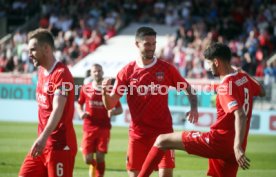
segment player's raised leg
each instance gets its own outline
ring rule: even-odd
[[[184,150],[184,146],[182,142],[182,132],[175,132],[177,133],[172,133],[160,135],[157,138],[154,144],[146,158],[145,162],[144,162],[141,170],[138,176],[139,177],[145,177],[150,175],[154,169],[158,164],[161,160],[164,155],[166,150],[171,149],[175,149]],[[160,171],[159,174],[161,173]]]

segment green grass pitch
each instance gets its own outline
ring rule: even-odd
[[[23,160],[27,152],[30,148],[36,136],[37,127],[36,123],[1,122],[0,122],[0,177],[13,177],[17,176],[18,171]],[[251,160],[251,166],[250,170],[244,171],[240,169],[238,175],[240,177],[276,177],[276,136],[270,136],[250,135],[248,144],[247,155]],[[106,177],[128,177],[125,168],[128,130],[127,128],[112,127],[111,141],[109,147],[109,152],[106,157]],[[207,164],[207,160],[199,157],[187,155],[185,152],[177,151],[176,154],[176,168],[174,171],[174,177],[201,177],[206,176]],[[84,162],[83,163],[81,152],[79,151],[76,158],[74,173],[74,177],[88,177],[88,169]],[[81,136],[81,125],[76,125],[75,127],[78,139],[78,143],[80,146]],[[151,176],[157,177],[157,173],[155,173]]]

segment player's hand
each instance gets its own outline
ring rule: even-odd
[[[84,119],[90,116],[91,115],[87,112],[83,112],[83,113],[80,118],[83,119]]]
[[[108,117],[111,118],[113,114],[112,113],[113,110],[111,109],[112,110],[108,110]]]
[[[244,150],[240,147],[242,146],[237,146],[239,147],[234,147],[234,151],[236,159],[237,162],[240,167],[244,170],[249,169],[250,165],[250,159],[248,159],[245,155]]]
[[[106,93],[110,92],[112,88],[111,79],[112,78],[105,78],[102,82],[102,90],[105,94]]]
[[[46,139],[42,138],[44,137],[39,136],[34,143],[31,149],[31,156],[35,158],[36,157],[41,155],[42,154],[44,149],[46,145]]]
[[[196,123],[198,120],[198,113],[197,109],[194,109],[190,110],[190,111],[186,113],[186,118],[189,122],[194,123]]]

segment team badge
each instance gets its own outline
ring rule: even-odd
[[[45,84],[44,82],[43,88],[43,92],[51,95],[54,93],[55,89],[55,84],[50,82],[46,82]]]
[[[164,78],[164,72],[156,72],[156,77],[157,81],[162,81]]]

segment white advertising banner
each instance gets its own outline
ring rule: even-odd
[[[0,121],[14,121],[33,122],[37,122],[37,103],[33,100],[3,100],[3,98],[0,102],[1,113],[0,116]],[[185,116],[186,112],[190,109],[187,107],[171,106],[170,108],[173,120],[173,126],[176,131],[187,130],[191,130],[208,131],[210,126],[215,122],[216,118],[216,108],[199,108],[199,120],[196,124],[192,124],[185,120]],[[276,111],[272,111],[254,110],[252,115],[250,129],[250,134],[265,134],[276,135]],[[124,110],[123,114],[115,117],[112,117],[111,121],[113,126],[123,126],[128,127],[131,119],[131,116],[127,105],[123,105]],[[75,113],[75,124],[82,124],[82,121],[78,117]]]

